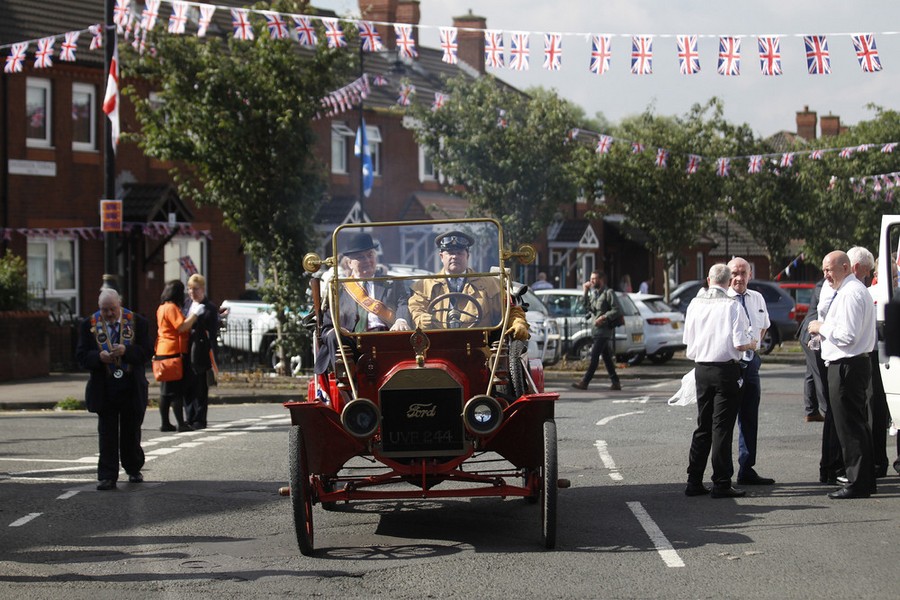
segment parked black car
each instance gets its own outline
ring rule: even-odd
[[[775,346],[795,337],[798,325],[795,319],[795,303],[790,294],[780,287],[777,282],[766,280],[751,280],[748,284],[748,288],[761,293],[765,299],[771,325],[760,344],[759,354],[769,354]],[[670,293],[670,305],[685,314],[689,304],[706,283],[699,280],[690,280],[679,285]]]

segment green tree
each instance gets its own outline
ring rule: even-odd
[[[479,216],[487,214],[503,223],[507,246],[515,247],[522,242],[531,242],[541,235],[562,203],[573,201],[577,193],[572,161],[573,145],[567,143],[566,134],[577,122],[574,107],[551,92],[542,92],[530,97],[511,89],[490,77],[485,76],[474,80],[460,76],[446,83],[449,97],[446,105],[435,112],[421,106],[412,111],[420,124],[417,133],[418,142],[426,147],[436,169],[450,188],[468,200],[470,213]]]
[[[881,214],[896,214],[900,209],[900,194],[896,188],[885,187],[884,182],[880,183],[881,190],[876,190],[872,179],[862,183],[863,179],[900,171],[900,157],[897,152],[881,153],[882,144],[900,140],[900,113],[871,105],[876,114],[874,119],[859,123],[838,137],[819,141],[817,146],[837,149],[856,148],[849,158],[841,157],[838,151],[827,152],[821,160],[803,160],[799,166],[799,176],[804,187],[813,199],[814,205],[804,216],[803,223],[806,232],[804,249],[808,257],[817,265],[827,253],[837,249],[844,250],[861,244],[877,255]],[[876,144],[869,149],[859,149],[864,144]]]
[[[5,255],[0,258],[0,311],[24,310],[28,308],[27,273],[24,260],[7,249]]]
[[[266,268],[267,277],[260,287],[263,297],[274,304],[284,326],[305,292],[307,283],[299,258],[314,244],[311,215],[316,213],[326,187],[324,169],[316,157],[311,123],[321,109],[320,99],[349,79],[355,54],[344,49],[327,49],[323,34],[315,51],[300,50],[295,41],[273,39],[263,33],[266,20],[254,12],[250,17],[257,35],[254,41],[234,40],[230,33],[222,37],[178,36],[160,33],[149,38],[153,52],[129,53],[123,63],[123,73],[141,84],[127,87],[125,91],[134,103],[142,131],[134,137],[146,155],[175,163],[172,174],[181,194],[199,205],[211,205],[221,209],[225,225],[240,235],[246,252]],[[304,13],[308,2],[282,0],[253,6],[285,13]],[[158,95],[151,102],[144,84]]]
[[[608,154],[597,156],[592,148],[581,144],[578,161],[584,187],[599,203],[596,213],[622,212],[628,223],[646,234],[648,250],[665,263],[664,290],[667,297],[670,286],[668,271],[681,257],[683,253],[708,231],[721,204],[723,179],[715,175],[715,157],[733,156],[739,140],[747,134],[742,130],[736,130],[724,120],[721,102],[714,98],[705,105],[695,105],[684,117],[661,117],[649,112],[625,120],[614,132],[616,140]],[[655,165],[657,147],[670,152],[667,169]],[[686,173],[689,154],[703,157],[695,173]],[[635,155],[630,141],[644,144],[644,152]]]

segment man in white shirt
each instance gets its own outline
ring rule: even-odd
[[[812,321],[808,326],[810,333],[821,335],[821,356],[828,366],[829,396],[838,438],[841,445],[848,486],[828,495],[834,499],[865,498],[875,492],[872,437],[867,411],[867,390],[871,377],[871,364],[869,354],[875,344],[875,309],[870,295],[864,284],[852,273],[850,258],[843,251],[833,251],[823,259],[823,273],[834,291],[834,295],[823,320]]]
[[[731,448],[734,426],[741,400],[740,380],[741,376],[740,358],[743,352],[755,348],[758,341],[751,336],[750,323],[741,305],[726,293],[732,273],[726,264],[717,264],[710,267],[708,279],[709,289],[699,293],[689,306],[686,314],[684,336],[687,357],[696,363],[695,371],[698,411],[698,425],[693,434],[689,455],[688,480],[685,495],[696,496],[709,493],[714,498],[731,498],[744,496],[746,492],[732,487],[731,480],[734,471]],[[705,487],[702,482],[706,464],[711,452],[713,490]]]
[[[759,476],[754,469],[757,454],[758,420],[761,391],[759,372],[761,364],[761,360],[756,350],[758,345],[745,353],[741,361],[743,372],[742,398],[737,420],[739,429],[739,447],[737,485],[771,485],[775,483],[774,479]],[[748,284],[751,278],[751,267],[748,261],[736,256],[728,264],[731,274],[731,281],[727,294],[738,301],[750,321],[751,335],[755,340],[762,340],[766,331],[771,325],[764,297],[757,291],[748,289]]]

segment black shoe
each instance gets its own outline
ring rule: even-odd
[[[163,424],[160,428],[161,433],[162,432],[172,432],[176,431],[176,427],[170,424]]]
[[[107,491],[111,490],[116,489],[116,482],[111,479],[105,479],[100,481],[98,485],[97,485],[96,489],[102,491]]]
[[[769,478],[761,477],[755,473],[747,477],[738,477],[737,482],[740,485],[772,485],[775,483],[775,479]]]
[[[580,382],[572,383],[570,387],[581,390],[586,390],[587,388],[587,384],[583,382],[579,381]]]
[[[145,480],[140,472],[135,472],[137,473],[129,474],[128,482],[132,483],[141,483]]]
[[[620,391],[622,388],[620,383],[619,382],[615,382],[611,384],[610,389],[610,390],[615,391]]]
[[[888,470],[887,465],[877,465],[875,468],[875,478],[883,478],[887,477]]]
[[[710,493],[710,488],[706,487],[702,483],[698,483],[688,482],[684,492],[686,496],[692,497],[695,496],[705,495]]]
[[[713,498],[737,498],[746,496],[746,492],[730,486],[726,488],[722,487],[722,488],[715,487],[711,490],[710,495]]]
[[[863,492],[856,490],[849,486],[828,494],[828,497],[832,499],[842,499],[863,498],[867,498],[871,495],[872,491]]]
[[[833,475],[824,474],[820,474],[819,481],[821,483],[829,485],[838,485],[838,482],[836,476],[832,474]]]
[[[207,427],[205,423],[195,422],[191,423],[191,427],[195,430],[202,430],[206,428]]]
[[[195,429],[190,425],[186,423],[182,423],[177,426],[177,432],[187,432],[192,431]]]

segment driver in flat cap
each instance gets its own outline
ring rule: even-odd
[[[437,235],[435,242],[443,267],[440,273],[453,276],[447,279],[425,279],[414,283],[408,302],[409,313],[416,327],[427,329],[490,327],[498,325],[502,317],[502,296],[498,279],[489,277],[466,277],[472,270],[468,268],[470,246],[474,244],[473,238],[462,231],[451,231]],[[509,326],[506,332],[518,340],[527,340],[530,336],[524,310],[519,306],[511,306]]]

